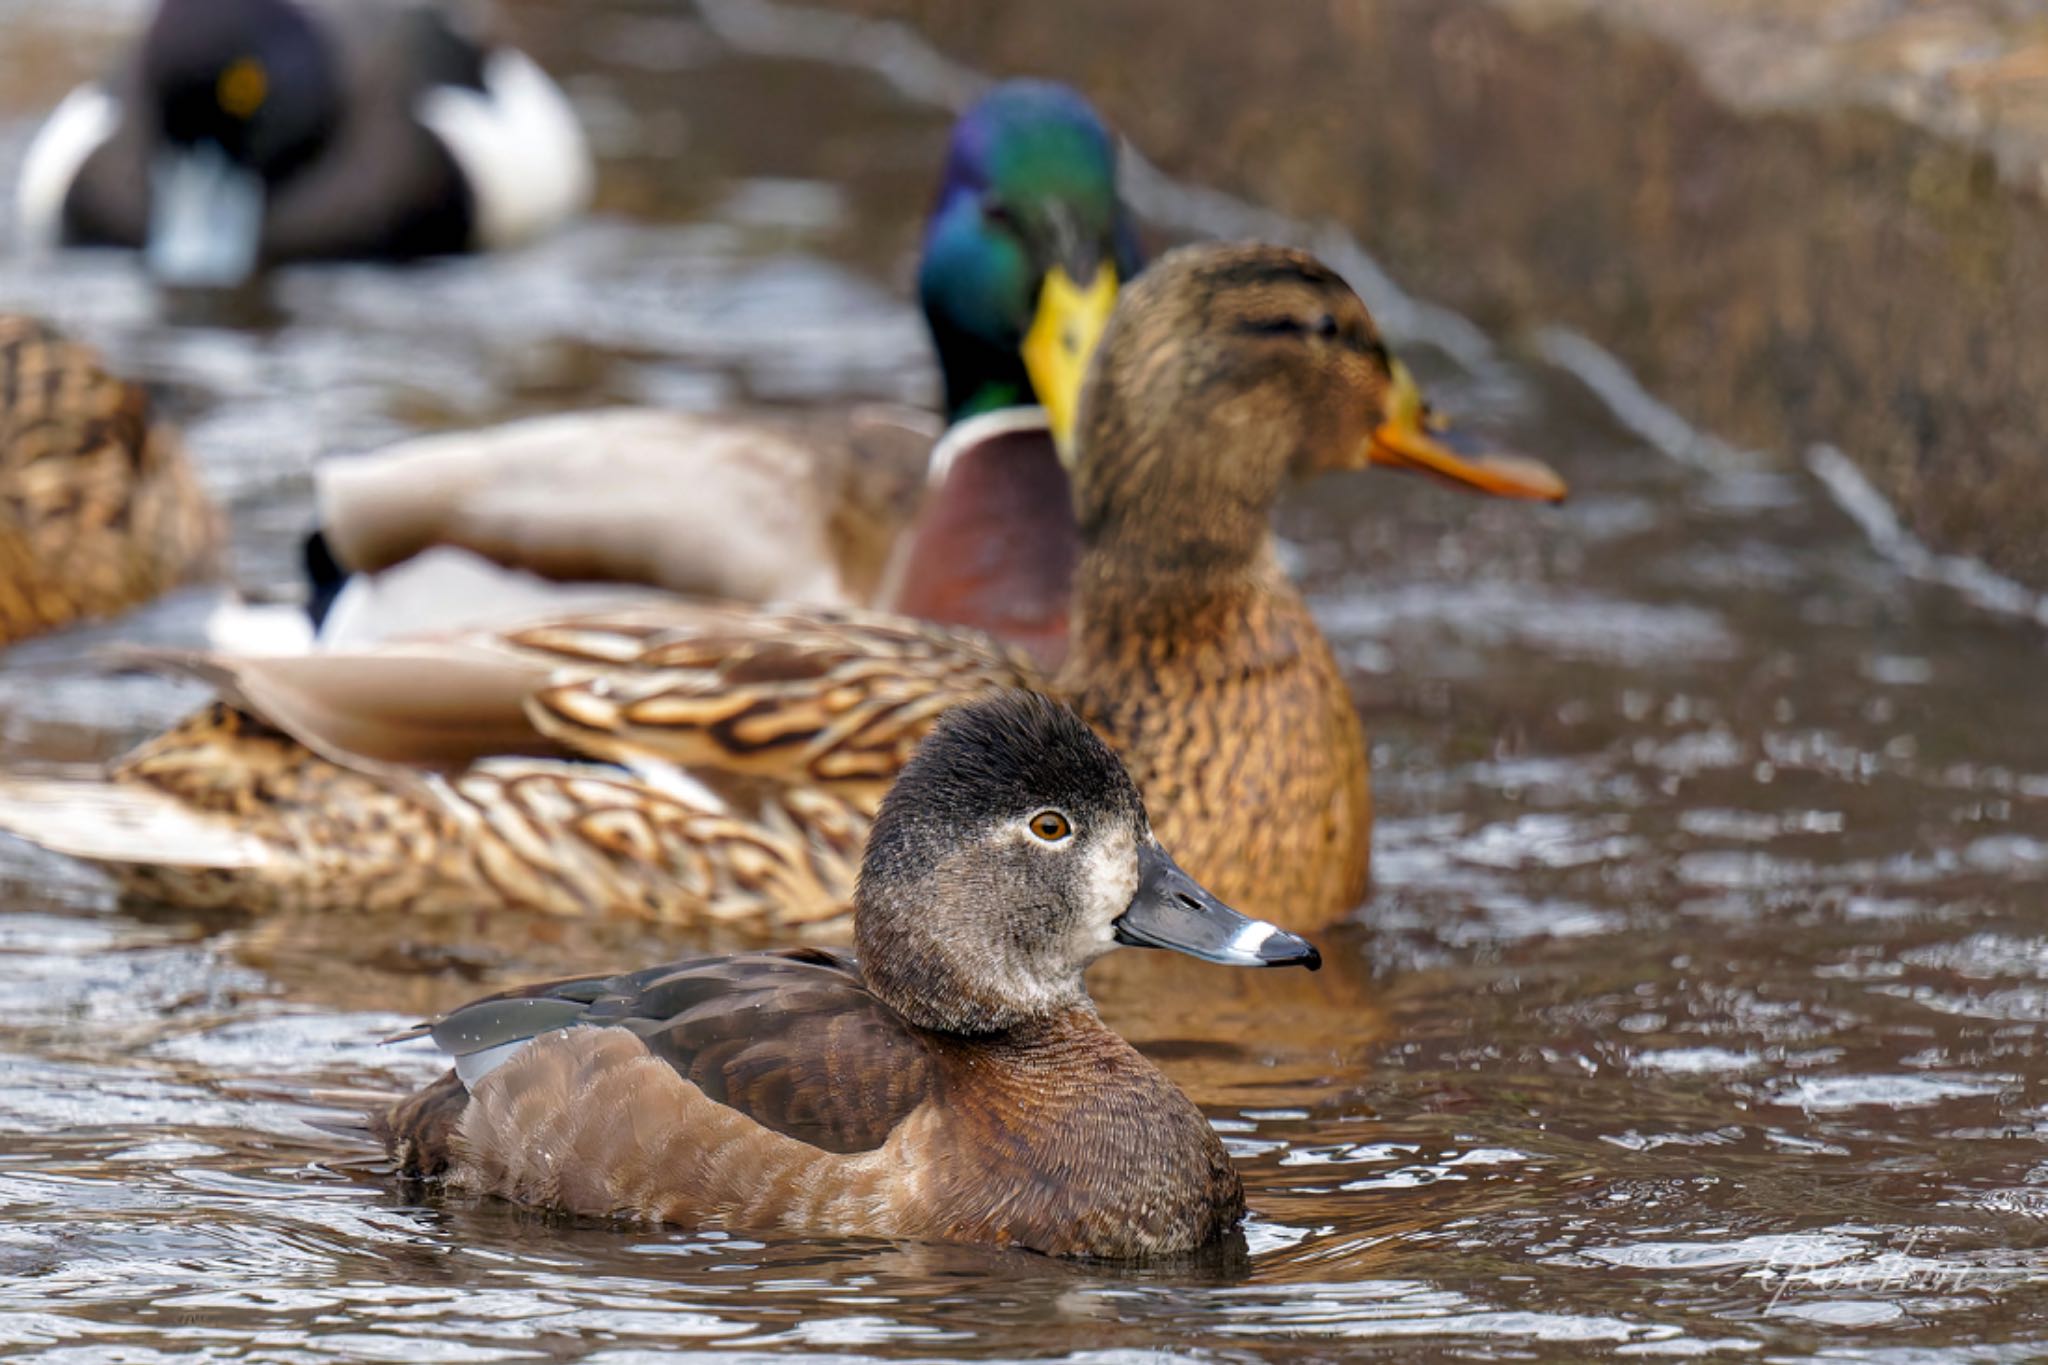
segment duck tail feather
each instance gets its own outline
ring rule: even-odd
[[[46,777],[0,773],[0,830],[51,851],[93,863],[250,870],[267,865],[278,855],[263,841],[220,820],[199,814],[168,794],[147,787],[111,782],[99,777]]]

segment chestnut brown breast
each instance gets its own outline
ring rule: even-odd
[[[974,442],[958,452],[910,532],[881,606],[912,617],[983,630],[1025,650],[1048,673],[1057,668],[1067,652],[1069,605],[1079,546],[1069,482],[1047,431],[1028,427]]]

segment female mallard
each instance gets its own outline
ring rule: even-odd
[[[220,518],[195,477],[173,428],[155,419],[145,390],[106,372],[96,352],[29,318],[0,316],[0,646],[78,622],[112,616],[150,600],[174,586],[204,578],[217,569]]]
[[[231,287],[268,265],[303,259],[401,259],[512,246],[580,211],[590,192],[593,171],[582,134],[564,96],[528,58],[507,46],[481,45],[457,33],[439,8],[415,1],[309,7],[290,0],[163,0],[121,77],[74,91],[45,124],[26,157],[16,200],[23,238],[30,243],[140,247],[152,276],[174,286]]]
[[[0,789],[0,823],[59,850],[109,865],[130,889],[161,900],[248,905],[440,907],[511,904],[557,912],[843,929],[855,858],[881,796],[939,713],[990,688],[1044,685],[1026,662],[981,634],[871,613],[779,611],[674,603],[460,639],[301,659],[204,661],[226,701],[150,742],[93,785],[17,779]],[[1131,287],[1107,330],[1084,397],[1073,496],[1083,554],[1076,577],[1071,651],[1053,686],[1123,755],[1166,838],[1221,895],[1290,926],[1323,924],[1351,910],[1365,891],[1370,820],[1364,741],[1334,657],[1275,555],[1267,514],[1289,480],[1378,462],[1419,469],[1503,495],[1557,497],[1563,486],[1540,465],[1462,460],[1432,438],[1406,372],[1388,356],[1361,301],[1327,267],[1291,249],[1236,245],[1173,253]]]
[[[322,547],[343,572],[377,573],[436,545],[453,546],[554,579],[646,583],[682,592],[742,600],[873,606],[990,630],[1052,658],[1065,645],[1067,597],[1076,549],[1067,483],[1051,438],[1069,440],[1084,368],[1121,284],[1140,264],[1132,228],[1116,194],[1116,144],[1086,100],[1059,84],[1018,80],[996,86],[957,121],[923,242],[918,291],[940,368],[950,429],[935,450],[936,425],[918,415],[873,408],[831,420],[759,421],[634,409],[551,416],[481,432],[429,436],[377,454],[326,460],[317,472]],[[360,631],[362,585],[342,614]]]
[[[1067,708],[1030,694],[1002,694],[959,707],[939,722],[879,809],[861,866],[853,922],[859,958],[810,948],[688,960],[625,975],[564,981],[478,1000],[404,1036],[428,1036],[455,1060],[453,1071],[370,1120],[405,1174],[582,1215],[646,1217],[696,1226],[990,1243],[1061,1255],[1138,1258],[1187,1252],[1229,1233],[1243,1213],[1243,1189],[1220,1140],[1187,1096],[1096,1016],[1082,981],[1086,966],[1121,945],[1151,946],[1239,966],[1320,965],[1316,949],[1295,935],[1237,914],[1186,875],[1154,837],[1138,792],[1112,752]]]

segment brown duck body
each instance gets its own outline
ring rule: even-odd
[[[202,490],[171,427],[155,420],[146,391],[107,372],[96,352],[31,319],[0,316],[0,644],[8,644],[64,626],[117,614],[215,570],[220,536],[219,517]]]
[[[1213,1130],[1182,1093],[1085,1007],[992,1036],[951,1037],[905,1024],[870,994],[851,960],[802,951],[678,965],[670,976],[727,977],[736,988],[645,1037],[631,1028],[574,1028],[538,1039],[469,1095],[454,1072],[377,1120],[407,1175],[437,1177],[487,1195],[594,1216],[625,1215],[684,1225],[1012,1245],[1049,1254],[1139,1258],[1188,1250],[1222,1236],[1243,1214],[1242,1186]]]

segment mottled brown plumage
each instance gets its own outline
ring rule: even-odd
[[[330,906],[434,912],[490,908],[782,928],[842,937],[861,844],[883,793],[938,715],[957,702],[1029,680],[1029,666],[1000,647],[912,622],[855,613],[774,614],[747,608],[682,604],[346,657],[205,663],[199,673],[232,696],[144,744],[114,768],[112,798],[148,802],[133,817],[133,857],[74,846],[45,780],[0,781],[0,818],[59,849],[105,863],[129,893],[161,902],[265,910]],[[206,834],[222,829],[239,840],[227,857]]]
[[[264,837],[265,857],[227,872],[166,859],[164,838],[137,838],[128,857],[48,824],[41,789],[0,781],[0,824],[106,864],[158,897],[211,900],[237,882],[245,904],[514,904],[557,912],[702,919],[843,935],[855,853],[877,801],[918,739],[947,707],[992,688],[1037,684],[1032,668],[982,635],[882,615],[680,605],[554,623],[466,642],[294,666],[218,660],[207,676],[303,744],[295,760],[266,738],[247,756],[238,721],[201,722],[117,771],[115,784],[147,783],[170,796],[149,826],[191,848],[195,818]],[[1420,402],[1354,294],[1313,258],[1275,247],[1195,248],[1167,257],[1129,290],[1106,336],[1084,400],[1074,495],[1081,546],[1069,655],[1055,685],[1131,764],[1158,819],[1197,872],[1261,916],[1292,926],[1322,925],[1349,912],[1365,892],[1370,823],[1364,742],[1331,651],[1274,556],[1267,515],[1289,480],[1380,461],[1417,465],[1502,492],[1536,496],[1556,487],[1522,466],[1463,463],[1430,443]],[[300,816],[288,791],[343,783],[369,783],[330,814]],[[153,775],[167,765],[194,765],[222,798],[203,808]],[[504,674],[469,672],[452,698],[448,668],[485,669],[496,659]]]
[[[172,428],[155,419],[145,390],[107,373],[97,353],[32,319],[0,315],[0,645],[80,622],[112,616],[214,571],[220,534],[219,517],[200,487]]]
[[[999,694],[956,709],[935,731],[885,801],[863,861],[855,917],[862,959],[810,948],[682,962],[620,977],[575,979],[484,999],[418,1029],[456,1058],[457,1070],[371,1119],[402,1172],[546,1207],[691,1224],[1017,1245],[1051,1254],[1141,1258],[1185,1252],[1225,1234],[1243,1212],[1242,1188],[1219,1139],[1192,1102],[1097,1018],[1081,984],[1084,968],[1118,943],[1146,943],[1247,965],[1318,962],[1304,941],[1236,915],[1185,877],[1153,839],[1140,797],[1110,751],[1068,709],[1029,694]],[[1056,838],[1043,834],[1046,811],[1061,813]]]

